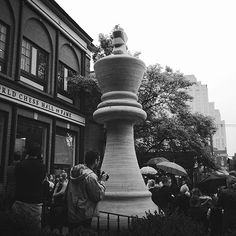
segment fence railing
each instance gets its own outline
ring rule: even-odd
[[[103,211],[99,211],[99,216],[97,216],[97,223],[96,228],[98,233],[101,229],[108,231],[111,231],[109,230],[120,232],[120,231],[122,227],[128,229],[128,230],[131,229],[132,225],[132,220],[138,219],[138,216],[131,216],[115,213]]]

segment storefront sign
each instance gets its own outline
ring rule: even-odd
[[[22,105],[47,113],[60,118],[65,119],[71,122],[79,124],[84,126],[85,124],[85,118],[80,116],[76,114],[58,107],[46,102],[30,96],[20,92],[12,89],[6,86],[0,85],[0,98],[2,98]]]

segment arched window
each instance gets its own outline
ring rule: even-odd
[[[21,75],[20,80],[34,87],[43,91],[47,91],[50,85],[50,69],[49,71],[50,65],[50,57],[52,50],[51,44],[51,40],[45,26],[41,22],[36,19],[30,19],[26,22],[23,33],[23,37],[21,45],[21,63],[20,61]]]
[[[57,83],[57,87],[58,97],[59,97],[71,103],[74,102],[70,99],[66,98],[70,97],[68,93],[68,78],[72,77],[77,74],[80,74],[80,61],[72,47],[68,44],[64,44],[60,49],[59,54],[59,63],[58,70]]]
[[[22,72],[26,73],[26,75],[32,76],[31,79],[32,79],[39,83],[43,85],[47,83],[48,69],[48,53],[44,50],[25,38],[24,37],[22,41],[21,56],[21,68]]]
[[[11,73],[10,68],[11,70],[12,60],[11,55],[14,47],[13,42],[14,30],[15,22],[15,18],[11,5],[12,4],[8,1],[2,0],[0,6],[0,56],[0,72],[5,74],[9,74],[10,75]]]

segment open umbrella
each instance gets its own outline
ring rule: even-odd
[[[208,194],[212,193],[216,193],[218,188],[226,185],[226,180],[227,176],[223,175],[219,175],[215,173],[209,173],[208,175],[197,184],[198,188],[203,192]]]
[[[141,170],[140,168],[141,174],[146,175],[155,175],[157,172],[158,171],[153,168],[149,166],[144,166],[146,167],[142,167]]]
[[[225,170],[221,169],[220,170],[216,170],[215,172],[217,175],[221,175],[225,176],[229,175],[229,172]]]
[[[147,163],[147,165],[155,165],[160,162],[164,161],[168,161],[166,158],[162,157],[157,157],[155,158],[151,158]]]
[[[165,161],[161,162],[160,162],[156,164],[156,167],[168,173],[169,173],[180,176],[186,176],[187,174],[186,170],[181,166],[173,162]]]

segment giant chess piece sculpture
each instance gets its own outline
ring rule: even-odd
[[[146,68],[144,63],[139,59],[132,56],[128,55],[126,45],[127,37],[122,28],[116,27],[113,33],[113,55],[107,56],[97,61],[94,66],[96,77],[102,92],[101,102],[93,115],[95,120],[100,123],[104,123],[107,131],[107,137],[104,157],[101,169],[108,173],[110,177],[106,185],[106,192],[105,199],[99,203],[99,210],[131,216],[144,216],[146,211],[154,211],[158,209],[151,199],[151,194],[146,187],[139,168],[136,156],[134,144],[134,138],[133,125],[137,122],[143,122],[146,117],[146,113],[142,110],[142,106],[137,102],[138,98],[136,95]]]

